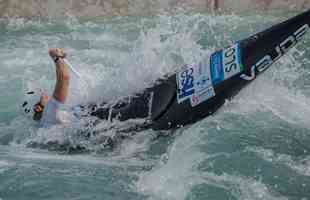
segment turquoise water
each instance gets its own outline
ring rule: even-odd
[[[78,134],[82,124],[76,124],[65,127],[55,127],[50,130],[39,130],[34,122],[21,111],[20,104],[29,97],[25,93],[30,90],[38,91],[42,89],[51,92],[54,82],[54,66],[47,54],[48,47],[64,47],[68,52],[70,61],[82,74],[85,81],[73,98],[78,103],[92,102],[117,99],[140,90],[150,85],[158,78],[181,69],[183,64],[197,62],[215,50],[297,14],[289,12],[272,12],[264,15],[254,14],[240,15],[181,14],[173,16],[161,15],[147,18],[129,17],[117,17],[110,19],[93,19],[88,21],[71,18],[60,21],[47,21],[15,19],[1,21],[0,38],[0,90],[1,94],[0,105],[0,200],[32,199],[159,199],[175,200],[204,199],[216,200],[229,199],[233,200],[280,199],[305,200],[310,198],[310,102],[310,68],[310,34],[302,43],[246,88],[232,100],[227,102],[216,114],[197,123],[172,132],[160,132],[149,130],[136,133],[130,133],[112,149],[106,147],[102,141],[103,136],[114,136],[119,128],[130,126],[135,121],[111,124],[104,122],[93,129],[100,130],[113,127],[87,140]],[[53,141],[65,144],[65,148],[52,150],[26,147],[29,143],[36,142],[45,147]],[[88,152],[70,152],[68,147],[84,146]]]

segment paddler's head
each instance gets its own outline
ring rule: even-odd
[[[42,113],[43,115],[44,108],[46,105],[49,99],[49,96],[47,94],[43,93],[40,97],[40,98],[39,102],[34,105],[33,108],[33,112],[34,112],[33,116],[33,120],[38,121],[42,118]]]

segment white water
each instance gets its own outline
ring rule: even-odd
[[[194,63],[219,48],[240,39],[292,15],[284,13],[279,18],[273,15],[261,16],[237,16],[233,15],[213,16],[200,14],[169,16],[159,16],[152,18],[121,18],[102,21],[80,22],[74,18],[61,22],[44,22],[13,20],[6,25],[0,38],[0,42],[4,46],[0,50],[0,90],[4,98],[0,98],[0,144],[0,198],[6,199],[160,199],[307,199],[310,195],[308,188],[310,183],[309,174],[309,94],[309,37],[293,51],[237,95],[232,101],[228,101],[216,114],[197,123],[172,132],[143,131],[122,141],[114,150],[105,150],[100,141],[100,136],[116,134],[114,129],[103,133],[89,141],[75,135],[79,126],[74,124],[69,127],[55,127],[50,130],[39,130],[29,117],[23,114],[20,105],[26,97],[25,91],[44,89],[51,93],[54,82],[54,66],[47,54],[48,47],[63,47],[68,51],[70,63],[81,73],[89,85],[87,89],[90,99],[79,97],[77,101],[113,100],[140,90],[153,83],[157,78],[180,69],[184,63]],[[25,144],[30,141],[35,141],[46,145],[49,141],[68,142],[71,146],[83,145],[93,152],[73,155],[38,149],[26,148]],[[99,128],[110,126],[104,122]],[[128,125],[115,123],[116,127]]]

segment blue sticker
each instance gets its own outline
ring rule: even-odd
[[[223,52],[221,51],[219,51],[211,55],[211,60],[210,64],[211,68],[211,73],[212,81],[213,85],[215,85],[222,81],[224,79],[223,64]]]
[[[211,55],[210,62],[210,68],[212,80],[213,85],[215,85],[236,75],[243,71],[243,66],[241,60],[241,51],[239,43],[237,43],[223,50],[216,52],[215,53]]]

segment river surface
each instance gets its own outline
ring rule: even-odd
[[[122,200],[126,199],[171,200],[310,200],[310,47],[310,35],[306,36],[305,40],[237,95],[212,116],[193,124],[174,131],[160,131],[147,130],[139,132],[130,132],[112,148],[104,144],[102,137],[115,135],[120,127],[128,126],[136,122],[114,123],[112,127],[107,121],[92,129],[105,130],[96,135],[85,138],[79,134],[80,124],[71,124],[66,127],[56,126],[48,130],[40,129],[30,116],[24,113],[21,104],[26,100],[33,103],[41,89],[51,94],[55,78],[54,66],[47,53],[49,47],[63,47],[68,53],[68,59],[82,75],[83,81],[78,81],[74,86],[80,85],[72,96],[72,103],[82,103],[115,100],[138,91],[152,84],[156,79],[181,69],[184,64],[196,63],[216,50],[264,29],[293,16],[298,13],[285,11],[260,14],[246,13],[242,15],[214,15],[207,13],[178,14],[173,16],[163,15],[148,17],[115,17],[108,19],[96,18],[89,20],[83,20],[72,17],[55,21],[15,19],[3,19],[0,24],[0,185],[0,200],[85,199]],[[76,152],[69,149],[82,145],[85,151]],[[36,91],[35,95],[30,97],[25,92]],[[37,146],[28,146],[35,142]]]

